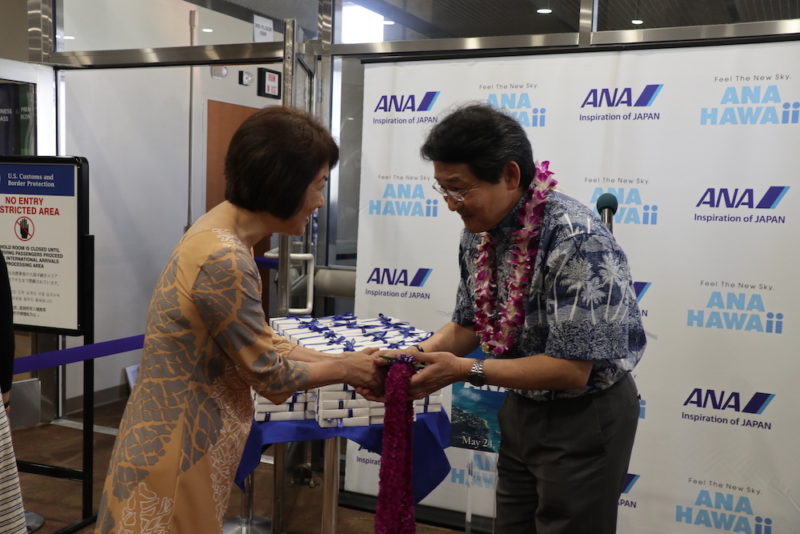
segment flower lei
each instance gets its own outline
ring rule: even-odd
[[[480,233],[480,242],[477,247],[475,283],[476,289],[474,328],[480,335],[482,350],[488,354],[501,355],[511,348],[516,340],[517,333],[524,320],[523,298],[531,278],[531,273],[537,252],[539,231],[545,206],[549,193],[557,184],[549,168],[549,161],[545,161],[536,166],[536,174],[526,194],[528,200],[520,210],[518,221],[524,226],[512,234],[512,243],[509,263],[513,264],[513,271],[508,282],[508,297],[498,311],[497,298],[497,270],[495,266],[495,245],[489,232]]]
[[[411,355],[401,354],[390,367],[385,381],[386,405],[379,476],[379,488],[375,519],[375,534],[413,534],[416,530],[412,484],[412,427],[414,415],[412,402],[408,398],[409,380],[416,371],[415,360]]]

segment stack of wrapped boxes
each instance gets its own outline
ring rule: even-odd
[[[400,349],[420,342],[430,336],[430,332],[422,331],[387,316],[361,320],[350,314],[322,318],[302,317],[285,317],[271,319],[270,325],[276,333],[283,336],[300,345],[322,352],[336,353],[354,351],[369,347],[385,349]],[[346,384],[334,384],[295,394],[285,402],[277,405],[255,394],[255,417],[257,421],[316,420],[321,427],[365,426],[383,423],[385,408],[383,403],[366,400]],[[437,392],[414,402],[414,414],[441,411],[442,407],[442,392]]]

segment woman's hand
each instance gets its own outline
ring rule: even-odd
[[[342,353],[342,364],[346,369],[344,382],[356,388],[357,390],[362,389],[375,392],[383,390],[383,376],[380,370],[381,366],[376,355],[378,348],[370,347],[358,352]]]

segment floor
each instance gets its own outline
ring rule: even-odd
[[[46,524],[36,533],[47,534],[79,521],[81,513],[81,482],[25,473],[20,473],[25,509],[43,515]],[[51,424],[15,429],[13,435],[17,459],[81,469],[81,430]],[[322,492],[321,484],[311,487],[305,484],[293,487],[294,506],[288,510],[285,530],[286,534],[308,534],[320,532]],[[115,436],[95,432],[94,447],[94,509],[96,509]],[[337,514],[337,532],[347,534],[367,534],[373,532],[374,514],[339,506]],[[256,516],[271,517],[272,476],[271,465],[263,464],[255,471],[254,512]],[[116,428],[124,406],[120,402],[97,408],[95,425]],[[242,513],[241,492],[234,487],[227,516],[233,520]],[[417,534],[443,534],[457,531],[418,523]],[[312,480],[321,482],[322,472],[313,471]],[[88,526],[78,532],[92,532],[92,527]],[[80,414],[72,419],[80,421]]]

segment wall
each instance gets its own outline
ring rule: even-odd
[[[256,72],[257,66],[229,67],[225,78],[212,78],[210,67],[167,67],[74,71],[63,72],[64,154],[86,156],[90,163],[90,225],[96,241],[96,341],[104,341],[143,333],[150,294],[162,268],[188,222],[192,222],[205,211],[206,114],[208,99],[261,108],[278,101],[255,96],[256,84],[245,87],[238,84],[238,70]],[[216,30],[210,34],[198,32],[196,43],[252,42],[252,24],[174,0],[150,0],[139,2],[108,0],[101,6],[85,0],[70,0],[64,15],[65,32],[77,38],[64,43],[76,50],[189,45],[188,19],[191,8],[198,11],[199,27],[211,26]],[[137,363],[141,353],[137,352],[97,360],[96,391],[125,385],[124,367]],[[190,75],[194,80],[192,148],[191,215],[188,208]],[[82,389],[81,367],[70,365],[67,374],[67,398],[80,396]]]

